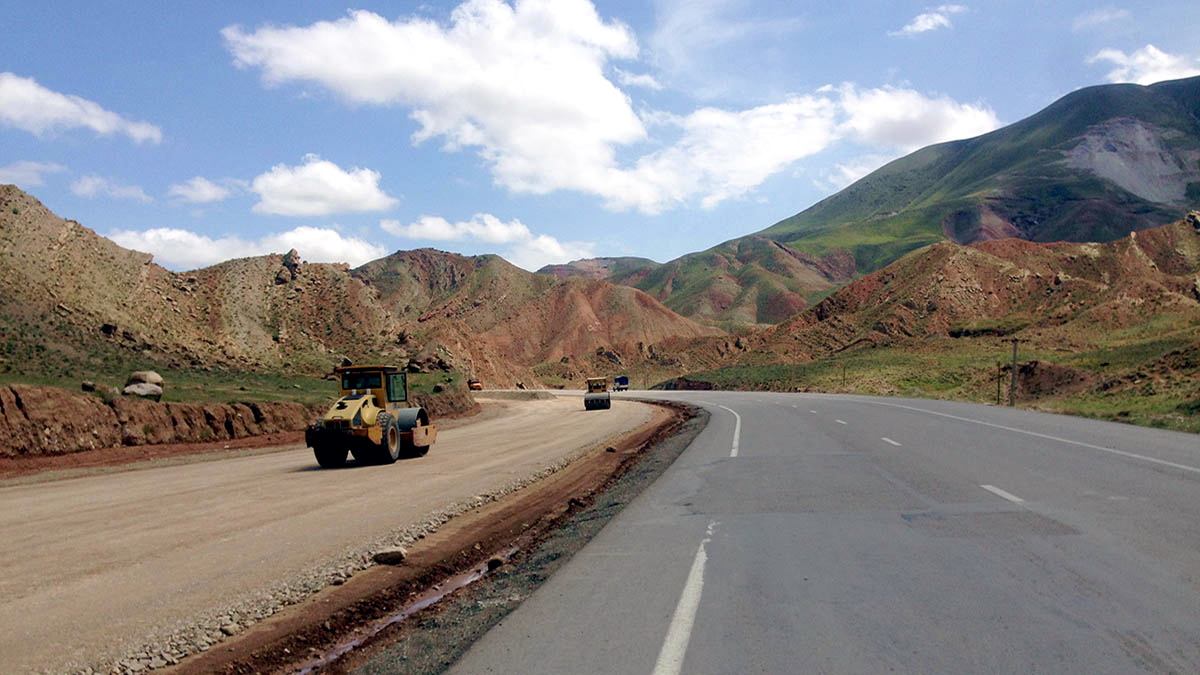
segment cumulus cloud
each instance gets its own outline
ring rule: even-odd
[[[1072,23],[1072,29],[1076,32],[1082,32],[1118,22],[1128,21],[1132,16],[1129,10],[1113,8],[1102,8],[1076,16]]]
[[[253,179],[249,188],[259,195],[260,200],[252,209],[258,213],[295,216],[321,216],[336,213],[382,211],[393,207],[399,201],[384,193],[379,187],[380,174],[374,170],[357,168],[346,171],[331,162],[310,153],[301,166],[276,165],[269,171]]]
[[[1116,49],[1103,49],[1088,59],[1086,63],[1108,62],[1117,66],[1107,74],[1107,79],[1114,84],[1127,82],[1146,85],[1161,81],[1177,79],[1200,75],[1200,59],[1166,53],[1149,44],[1141,49],[1128,54]]]
[[[121,246],[153,254],[158,263],[175,270],[194,269],[234,258],[286,252],[294,248],[309,262],[342,262],[357,266],[384,256],[389,252],[384,247],[355,238],[346,237],[334,229],[302,226],[285,232],[266,235],[258,239],[247,239],[236,236],[214,238],[186,230],[171,228],[156,228],[143,231],[117,230],[110,232],[107,237]]]
[[[508,245],[501,255],[514,264],[527,270],[534,271],[548,264],[562,263],[581,258],[593,257],[594,244],[586,242],[561,242],[549,235],[536,235],[525,225],[516,219],[506,223],[492,214],[476,214],[470,220],[451,223],[444,218],[433,216],[423,216],[407,226],[395,220],[383,220],[380,224],[383,229],[397,236],[406,238],[440,241],[476,241]]]
[[[65,172],[67,168],[54,163],[22,161],[0,168],[0,183],[15,184],[22,187],[40,186],[44,184],[44,174]]]
[[[154,200],[139,186],[123,184],[117,180],[96,175],[85,175],[70,184],[71,192],[78,196],[88,198],[94,198],[104,196],[117,199],[128,199],[147,203]]]
[[[915,93],[901,101],[904,90],[826,90],[748,109],[703,108],[686,114],[634,110],[628,96],[604,75],[607,71],[624,86],[653,86],[658,80],[618,69],[613,62],[636,59],[640,51],[631,31],[621,23],[602,21],[588,0],[518,0],[512,5],[500,0],[470,0],[453,11],[446,25],[422,18],[385,19],[368,11],[355,11],[338,20],[297,27],[263,27],[250,32],[233,25],[222,32],[237,65],[259,69],[267,86],[295,83],[316,85],[352,105],[403,106],[417,124],[412,142],[440,141],[446,151],[474,150],[486,162],[496,183],[516,193],[543,194],[566,189],[600,197],[608,208],[652,213],[696,203],[705,208],[745,196],[771,175],[849,135],[861,141],[902,148],[979,133],[997,126],[991,110]],[[710,40],[735,40],[750,23],[715,21],[724,10],[720,1],[675,5],[672,26],[694,37],[694,24],[716,32]],[[314,190],[294,191],[280,206],[261,204],[255,210],[302,215],[311,209],[290,203]],[[871,111],[854,103],[875,91],[883,104],[903,104],[900,111]],[[945,5],[938,9],[948,15],[962,10],[960,5]],[[291,176],[287,167],[276,168],[283,179]]]
[[[168,189],[168,196],[187,203],[210,203],[224,200],[239,191],[245,189],[245,182],[234,179],[223,179],[218,183],[203,177],[197,176],[183,183],[171,185]]]
[[[964,5],[946,4],[927,12],[918,15],[900,30],[888,32],[893,36],[912,36],[940,29],[953,27],[949,16],[967,11]]]
[[[17,128],[39,136],[57,130],[84,127],[104,135],[118,133],[126,135],[137,143],[146,142],[159,143],[162,139],[162,131],[150,123],[130,121],[115,113],[104,109],[99,104],[75,95],[65,95],[43,87],[32,78],[24,78],[9,72],[2,72],[0,76],[0,124]]]
[[[887,87],[861,90],[851,84],[845,84],[835,90],[840,96],[840,106],[847,117],[840,127],[844,134],[862,143],[892,147],[905,151],[911,151],[930,144],[976,136],[998,128],[1001,122],[991,109],[981,104],[963,104],[946,97],[930,97],[910,89]]]
[[[609,198],[611,207],[620,209],[634,207],[653,214],[665,205],[682,203],[692,195],[703,195],[700,201],[702,208],[712,208],[724,200],[742,196],[767,178],[795,160],[821,151],[834,140],[836,106],[824,97],[792,97],[782,103],[733,112],[712,108],[705,108],[672,121],[682,132],[681,138],[672,146],[640,158],[633,170],[620,173]]]

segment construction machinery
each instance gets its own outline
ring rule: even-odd
[[[306,430],[306,442],[313,450],[318,463],[325,468],[341,467],[346,463],[348,451],[361,464],[391,464],[401,456],[414,457],[425,455],[436,438],[436,425],[430,422],[426,410],[409,402],[406,372],[395,366],[363,365],[334,368],[341,381],[341,396],[320,419]]]
[[[587,392],[584,397],[585,410],[609,409],[611,405],[610,395],[608,391],[608,382],[606,378],[599,377],[597,378],[587,378]]]
[[[471,391],[481,391],[483,388],[482,382],[476,378],[471,378],[467,380],[468,389]]]

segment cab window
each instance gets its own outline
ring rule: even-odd
[[[392,373],[388,375],[388,385],[387,394],[389,402],[398,402],[406,400],[406,373]]]
[[[343,374],[342,384],[342,388],[346,390],[358,389],[357,390],[378,388],[382,386],[381,372],[352,372]]]

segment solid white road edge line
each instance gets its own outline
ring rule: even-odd
[[[654,668],[653,675],[677,675],[681,672],[684,659],[703,590],[703,577],[707,559],[706,546],[710,541],[717,521],[710,521],[706,536],[699,546],[674,613],[665,639]]]
[[[735,459],[738,455],[739,451],[740,435],[741,419],[739,414],[733,410],[721,404],[719,407],[733,414],[735,418],[735,426],[732,443],[730,457]]]
[[[1026,501],[1002,489],[989,485],[981,485],[982,488],[1002,498],[1017,504],[1022,504]]]
[[[1200,468],[1168,461],[1088,443],[1040,433],[974,419],[919,408],[911,406],[873,401],[864,401],[872,404],[905,409],[1005,430],[1045,439],[1093,449],[1117,455],[1196,473],[1200,473]]]
[[[886,437],[881,437],[881,440],[887,443],[897,447],[901,447],[901,444],[898,442]]]

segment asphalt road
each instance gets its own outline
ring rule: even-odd
[[[268,454],[0,488],[0,672],[60,672],[124,654],[127,647],[141,644],[150,636],[187,624],[190,618],[248,598],[251,603],[262,590],[347,554],[367,551],[373,539],[428,518],[431,513],[521,480],[552,464],[606,442],[652,419],[652,407],[619,401],[604,415],[584,411],[578,399],[494,402],[469,423],[442,432],[427,457],[385,465],[319,470],[310,450],[302,446]]]
[[[808,394],[680,392],[660,396],[700,403],[713,412],[710,425],[672,467],[541,588],[472,647],[452,669],[452,673],[1048,673],[1200,672],[1200,436],[1009,409],[958,403]]]

